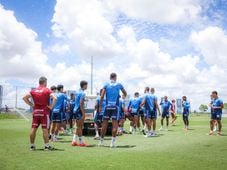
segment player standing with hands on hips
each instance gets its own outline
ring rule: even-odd
[[[55,96],[50,89],[47,88],[47,78],[45,77],[40,77],[39,82],[39,86],[36,88],[32,90],[28,94],[23,97],[24,102],[33,108],[33,112],[32,125],[30,136],[30,150],[34,150],[36,149],[35,144],[36,133],[39,126],[40,125],[42,126],[44,145],[45,143],[44,150],[53,150],[53,149],[49,144],[49,136],[48,131],[50,123],[50,117],[49,119],[50,114],[50,110],[52,110],[56,102],[56,98]],[[52,99],[52,103],[50,106],[49,104],[51,98]]]

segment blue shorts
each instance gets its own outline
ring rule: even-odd
[[[82,118],[82,113],[80,109],[74,112],[75,116],[76,121],[77,120],[81,120]]]
[[[169,111],[167,110],[163,110],[162,114],[162,118],[167,118],[168,120],[169,116]]]
[[[72,111],[68,114],[70,114],[70,118],[68,119],[72,120],[76,119],[76,114]]]
[[[144,113],[145,119],[157,119],[157,112],[155,111],[145,110],[145,115]]]
[[[66,121],[66,112],[61,112],[61,122]]]
[[[218,110],[214,110],[211,115],[211,119],[216,120],[221,120],[222,118],[222,112],[221,112]]]
[[[106,106],[105,109],[103,119],[109,120],[111,118],[113,120],[119,120],[119,117],[118,106]]]
[[[101,127],[101,125],[103,121],[103,114],[101,114],[97,112],[96,112],[94,116],[94,121],[96,124],[97,125],[99,126],[97,127]]]
[[[142,116],[143,118],[145,111],[144,109],[140,109],[139,112],[139,116]]]
[[[61,112],[57,111],[53,111],[52,114],[52,122],[55,123],[61,123]]]
[[[183,119],[188,119],[189,114],[189,110],[188,109],[184,109],[183,112]]]
[[[124,112],[120,112],[119,115],[119,121],[121,119],[125,119],[125,113]]]

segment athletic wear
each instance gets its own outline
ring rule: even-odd
[[[76,94],[75,101],[75,106],[73,111],[75,115],[76,120],[78,120],[82,119],[82,115],[83,116],[81,111],[80,104],[82,101],[85,101],[86,94],[85,93],[82,89]]]
[[[106,93],[106,105],[104,113],[104,119],[108,119],[112,118],[112,120],[119,120],[119,111],[118,113],[119,105],[119,100],[120,96],[119,94],[120,92],[123,88],[122,84],[114,82],[110,82],[105,85],[103,89],[105,89]]]
[[[183,118],[188,118],[189,115],[190,103],[191,102],[185,101],[182,102],[183,112]]]
[[[124,99],[120,98],[119,103],[119,119],[125,119],[125,112],[124,114],[125,106],[126,104]]]
[[[129,103],[128,110],[130,109],[131,111],[132,116],[138,115],[137,116],[139,115],[139,111],[141,102],[141,99],[139,97],[135,97],[131,99]]]
[[[162,108],[162,118],[169,118],[169,111],[172,104],[170,104],[172,103],[167,100],[163,100],[160,104]]]
[[[47,107],[49,104],[50,99],[50,95],[52,92],[51,90],[41,85],[40,86],[32,90],[31,91],[30,93],[32,97],[34,103],[33,112],[32,128],[38,128],[40,124],[42,127],[43,128],[49,128],[49,124],[50,120],[49,118],[50,112],[49,108]]]
[[[56,93],[55,94],[57,98],[56,104],[55,105],[52,111],[52,121],[55,123],[61,123],[64,118],[63,116],[64,104],[64,103],[67,98],[67,97],[64,93],[60,92]]]
[[[218,108],[216,107],[221,107],[223,105],[223,101],[218,98],[217,99],[213,99],[212,102],[212,110],[211,119],[220,120],[221,120],[222,116],[222,108]]]

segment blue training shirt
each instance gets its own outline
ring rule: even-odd
[[[223,105],[223,101],[221,99],[217,98],[218,99],[213,99],[212,102],[213,110],[217,112],[218,113],[222,114],[222,109],[220,108],[214,108],[217,107],[221,107]]]
[[[139,109],[141,103],[141,99],[138,97],[134,97],[134,98],[130,100],[128,108],[131,108],[132,112],[132,113],[136,113]]]
[[[120,90],[124,89],[124,86],[123,88],[122,84],[114,82],[109,82],[111,83],[107,83],[104,87],[104,88],[106,92],[106,105],[109,106],[117,106],[119,105],[119,101],[120,95],[119,96]]]
[[[85,93],[82,89],[75,95],[75,106],[73,111],[76,112],[79,110],[80,110],[80,103],[81,101],[85,101],[86,94]]]
[[[182,104],[183,109],[190,109],[190,102],[186,101],[183,101]]]
[[[170,101],[166,100],[164,100],[159,104],[161,105],[163,110],[169,110],[171,106],[172,105]]]
[[[55,105],[53,109],[53,112],[62,112],[64,109],[64,102],[67,98],[66,94],[59,92],[57,93],[55,93],[57,100]]]
[[[156,96],[149,94],[145,96],[145,109],[150,111],[154,111],[155,107],[155,105],[156,97],[155,99]]]

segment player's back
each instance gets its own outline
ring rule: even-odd
[[[45,87],[41,86],[38,87],[34,89],[29,93],[31,94],[35,107],[34,105],[34,109],[46,109],[49,104],[50,98],[51,90]]]
[[[53,110],[57,110],[62,111],[64,106],[64,102],[66,99],[66,95],[63,93],[56,93],[57,100]]]
[[[106,101],[107,105],[117,105],[119,102],[120,95],[119,94],[120,90],[124,87],[119,83],[107,83],[104,88],[106,91]]]
[[[146,94],[145,101],[145,108],[150,110],[150,111],[154,110],[154,108],[155,96],[154,96],[150,94],[148,94],[147,96]]]

